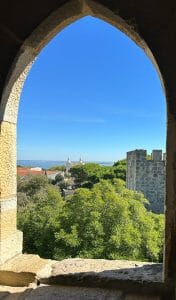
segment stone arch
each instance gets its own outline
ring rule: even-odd
[[[88,15],[99,18],[119,29],[132,39],[137,45],[143,49],[154,65],[160,78],[163,89],[165,92],[164,82],[160,70],[152,52],[143,38],[137,33],[137,26],[134,21],[127,22],[120,17],[117,10],[111,10],[100,4],[94,0],[70,0],[52,13],[37,27],[25,41],[21,47],[12,65],[9,73],[7,77],[2,96],[0,111],[0,144],[3,146],[0,152],[2,159],[0,169],[0,181],[1,219],[0,226],[1,230],[0,235],[0,262],[2,263],[11,258],[22,251],[22,234],[16,228],[16,126],[18,110],[18,106],[21,92],[24,82],[33,62],[42,49],[53,37],[67,26],[78,19]],[[174,241],[174,234],[176,231],[176,225],[174,219],[174,209],[172,215],[168,223],[166,221],[166,235],[165,258],[165,272],[166,278],[169,278],[172,257],[176,252],[171,245]],[[168,119],[171,121],[168,129],[167,150],[171,149],[168,156],[169,165],[167,175],[172,168],[174,150],[171,146],[176,130],[176,122],[175,117],[172,113]],[[174,203],[173,179],[176,175],[172,173],[167,181],[167,192],[171,190],[171,197],[167,201],[168,206],[166,213],[166,219],[173,208]]]

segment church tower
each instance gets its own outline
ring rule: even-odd
[[[66,164],[66,173],[68,173],[72,165],[72,163],[69,157],[68,158]]]

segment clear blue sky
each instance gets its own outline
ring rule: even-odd
[[[152,64],[144,52],[124,34],[105,22],[91,17],[85,17],[70,25],[61,32],[43,49],[33,66],[25,83],[22,93],[19,110],[18,127],[18,159],[31,159],[64,160],[69,156],[72,160],[78,160],[80,156],[86,161],[114,161],[125,157],[126,151],[141,148],[149,150],[165,148],[166,112],[165,99],[157,73]]]

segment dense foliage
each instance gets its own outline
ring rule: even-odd
[[[59,224],[59,220],[58,218],[61,212],[64,205],[64,202],[57,187],[50,184],[46,176],[31,176],[27,177],[18,179],[18,224],[19,228],[23,231],[24,236],[23,238],[24,246],[23,248],[25,252],[30,253],[37,253],[44,257],[53,257],[53,242],[55,239],[55,233]]]
[[[83,165],[79,164],[74,166],[70,169],[71,176],[75,178],[75,182],[78,188],[79,187],[84,187],[91,188],[94,184],[99,182],[102,179],[110,179],[117,178],[125,180],[126,178],[126,160],[120,160],[112,166],[100,166],[99,164],[93,163],[88,163]]]
[[[37,253],[43,257],[58,259],[70,257],[98,258],[113,259],[133,259],[140,260],[161,261],[162,257],[163,233],[164,220],[163,215],[158,215],[146,210],[144,203],[147,201],[142,194],[126,189],[124,185],[124,181],[115,178],[110,180],[100,178],[98,183],[95,183],[91,189],[85,188],[80,188],[76,189],[74,194],[68,201],[64,201],[57,186],[50,184],[45,176],[19,178],[18,191],[19,200],[18,203],[18,228],[24,232],[24,251],[28,253]]]
[[[113,168],[114,168],[114,172],[117,178],[119,178],[123,180],[126,180],[126,171],[127,167],[126,162],[127,164],[126,159],[122,159],[124,160],[120,160],[114,163]]]

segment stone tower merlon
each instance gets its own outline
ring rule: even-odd
[[[127,153],[127,168],[126,181],[126,185],[128,189],[136,190],[137,188],[137,184],[136,175],[137,165],[140,163],[138,162],[145,163],[147,154],[147,151],[142,149],[141,150],[137,150],[136,148],[136,150],[128,152]]]
[[[151,154],[152,160],[157,161],[161,161],[162,159],[162,150],[152,150],[152,156]]]
[[[147,156],[147,151],[142,149],[138,149],[131,151],[127,152],[127,160],[132,160],[145,161]]]

